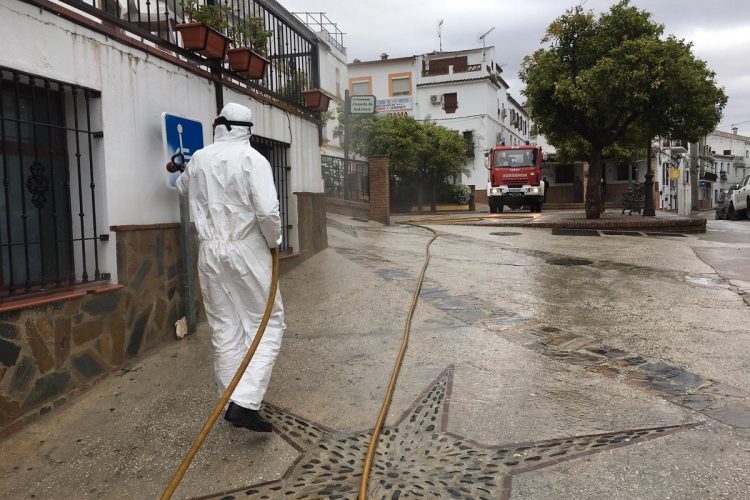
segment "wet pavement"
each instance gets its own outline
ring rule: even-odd
[[[705,235],[624,234],[606,230],[584,235],[542,229],[431,225],[439,234],[414,321],[412,339],[378,450],[370,484],[371,498],[742,498],[750,487],[750,222],[709,221]],[[176,494],[177,498],[354,498],[364,453],[399,344],[404,319],[430,234],[417,226],[385,226],[330,215],[328,233],[331,248],[296,267],[281,280],[289,325],[264,409],[277,431],[261,436],[218,422]],[[156,498],[214,403],[206,327],[190,339],[169,345],[121,373],[108,378],[83,397],[0,443],[0,498]]]

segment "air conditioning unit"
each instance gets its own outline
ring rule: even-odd
[[[435,105],[439,105],[443,103],[443,95],[431,95],[430,98],[432,104]]]

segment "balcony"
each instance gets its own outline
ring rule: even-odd
[[[230,26],[245,25],[253,18],[261,18],[264,29],[272,33],[266,44],[266,57],[270,62],[262,79],[248,80],[241,75],[230,70],[226,61],[211,61],[184,48],[181,36],[176,29],[177,24],[190,21],[185,17],[185,0],[58,0],[64,7],[57,9],[71,12],[73,18],[93,19],[89,26],[102,31],[119,33],[121,39],[132,40],[165,52],[166,57],[176,57],[183,62],[204,70],[215,72],[219,69],[223,76],[239,87],[252,89],[274,98],[302,107],[304,102],[302,95],[303,90],[319,87],[317,38],[289,13],[276,11],[261,0],[224,0],[221,4],[226,7],[223,20]],[[197,0],[197,4],[218,3],[218,0]]]
[[[688,141],[677,140],[671,139],[663,139],[661,142],[661,147],[664,149],[671,149],[673,153],[687,153],[689,149],[689,145]]]
[[[467,65],[442,67],[435,69],[424,68],[422,72],[422,76],[428,77],[429,76],[437,76],[472,72],[481,71],[482,67],[481,62],[480,64],[473,64]]]

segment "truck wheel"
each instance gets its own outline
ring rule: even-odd
[[[490,212],[491,213],[493,214],[496,213],[496,206],[494,201],[491,197],[488,201]]]
[[[727,219],[728,219],[732,221],[736,221],[740,220],[740,213],[736,211],[733,204],[730,204],[729,208],[727,210]]]
[[[500,201],[499,201],[496,207],[496,213],[503,213],[503,203]]]

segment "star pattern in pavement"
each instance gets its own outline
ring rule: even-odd
[[[492,499],[509,497],[512,475],[546,467],[565,461],[665,435],[691,426],[674,426],[638,429],[506,445],[485,445],[447,431],[453,368],[448,366],[427,388],[393,425],[383,428],[369,481],[368,497],[374,499],[433,498]],[[226,500],[245,498],[272,499],[282,498],[301,499],[356,499],[363,463],[372,431],[338,432],[268,404],[263,410],[264,417],[272,422],[277,433],[300,453],[281,479],[204,497]]]

